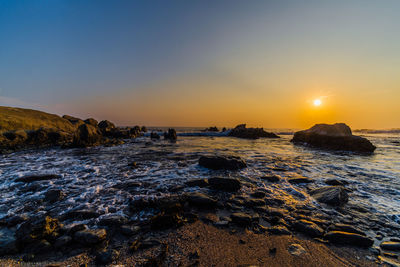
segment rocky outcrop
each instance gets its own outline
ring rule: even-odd
[[[75,127],[79,127],[81,125],[85,123],[82,119],[67,115],[63,115],[63,117],[62,118],[67,120],[72,123]]]
[[[246,128],[246,124],[242,124],[237,126],[229,132],[228,136],[230,136],[240,138],[249,139],[268,138],[278,138],[280,137],[275,134],[270,132],[266,132],[263,128]]]
[[[291,142],[298,144],[305,144],[314,147],[333,150],[338,150],[360,152],[373,152],[376,148],[370,141],[365,138],[358,136],[352,135],[351,129],[346,124],[342,123],[338,123],[333,125],[325,124],[318,124],[307,130],[296,132]]]
[[[98,125],[98,121],[92,118],[87,118],[89,119],[84,120],[84,123],[91,125],[95,127],[99,126]]]
[[[199,165],[206,168],[214,170],[236,170],[248,167],[245,161],[239,157],[235,156],[201,156],[199,160]]]
[[[101,131],[103,135],[107,136],[111,135],[113,130],[115,129],[115,125],[111,122],[107,120],[102,120],[98,125],[98,127]]]
[[[339,206],[344,204],[347,203],[348,199],[348,195],[344,188],[341,186],[328,186],[317,189],[310,191],[310,195],[314,197],[317,201],[334,206]]]
[[[173,141],[177,140],[177,136],[176,131],[175,129],[168,129],[168,132],[164,132],[164,139],[168,140]]]
[[[214,127],[210,127],[203,130],[205,132],[219,132],[219,130],[215,125]]]
[[[339,231],[331,231],[326,234],[324,238],[330,242],[333,243],[338,244],[355,246],[360,247],[369,247],[373,245],[374,241],[370,238],[369,237],[358,234]]]
[[[102,138],[102,134],[98,128],[88,124],[83,124],[79,126],[77,131],[74,136],[73,142],[73,146],[78,147],[87,147],[97,145],[101,142]]]

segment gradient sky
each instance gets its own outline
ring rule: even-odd
[[[355,1],[185,1],[88,1],[0,1],[0,105],[34,108],[61,115],[68,114],[84,118],[109,119],[121,125],[180,126],[233,126],[240,123],[271,128],[304,128],[320,122],[345,122],[353,128],[400,128],[400,1]],[[319,108],[312,105],[317,97],[323,102]]]

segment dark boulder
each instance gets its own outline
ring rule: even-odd
[[[228,136],[236,137],[240,138],[249,139],[257,139],[262,137],[267,138],[278,138],[280,137],[275,134],[270,132],[266,132],[263,128],[246,128],[246,124],[242,124],[237,126],[229,132]]]
[[[96,253],[95,261],[97,265],[105,266],[111,263],[117,259],[119,255],[119,252],[116,250],[110,249],[106,249],[108,250],[103,250],[99,252]]]
[[[310,183],[314,182],[314,180],[310,178],[301,176],[297,176],[289,178],[288,177],[288,182],[292,184],[297,184]]]
[[[199,165],[206,168],[216,170],[236,170],[248,167],[245,161],[239,157],[233,156],[201,156],[199,160]]]
[[[252,221],[252,217],[250,215],[243,213],[237,212],[239,213],[235,213],[231,214],[230,219],[231,217],[232,222],[238,225],[243,226],[247,226],[251,225]]]
[[[140,129],[141,132],[147,132],[148,131],[146,126],[142,126]]]
[[[38,242],[41,240],[46,240],[50,242],[54,242],[59,236],[59,231],[62,226],[57,219],[52,218],[48,216],[37,219],[33,218],[23,223],[17,228],[16,235],[17,242],[19,247],[22,248],[34,242]]]
[[[93,126],[96,127],[98,126],[98,121],[92,118],[87,118],[89,119],[84,120],[85,123]]]
[[[115,125],[111,122],[107,120],[103,120],[98,124],[98,128],[99,128],[103,135],[107,136],[110,135],[115,127]]]
[[[334,206],[339,206],[343,205],[348,202],[348,195],[344,188],[340,186],[327,186],[325,187],[319,188],[311,191],[310,194],[312,196],[318,201],[322,203],[328,204]]]
[[[331,231],[326,234],[324,238],[330,242],[336,244],[348,245],[360,247],[369,247],[373,245],[374,241],[370,238],[369,237],[353,233],[344,232],[340,231]]]
[[[44,195],[44,201],[46,201],[52,203],[56,202],[57,201],[61,200],[65,197],[65,193],[60,189],[49,189]]]
[[[322,236],[324,232],[319,226],[314,223],[310,221],[304,220],[303,219],[295,222],[293,226],[295,230],[305,234],[311,237],[318,237]]]
[[[95,127],[88,124],[83,124],[78,127],[78,128],[74,136],[73,142],[73,146],[78,147],[85,147],[94,146],[100,144],[102,137],[101,133],[98,128]]]
[[[194,186],[203,187],[207,187],[209,185],[208,180],[209,179],[192,179],[194,180],[190,180],[186,182],[185,181],[185,185],[189,186],[190,187],[196,187]]]
[[[380,243],[380,247],[385,250],[394,251],[400,251],[400,242],[387,241]]]
[[[150,138],[153,139],[160,139],[160,135],[159,134],[155,132],[151,132],[150,134]]]
[[[164,139],[173,141],[177,140],[177,134],[175,129],[168,129],[168,132],[164,132]]]
[[[187,201],[193,206],[199,207],[202,208],[213,208],[216,206],[217,202],[218,201],[204,194],[197,192],[193,193],[187,194]]]
[[[208,183],[211,189],[229,192],[235,192],[241,189],[241,183],[238,179],[234,178],[233,178],[213,177],[208,179]]]
[[[296,132],[291,142],[298,144],[306,144],[310,146],[320,148],[334,150],[339,150],[359,152],[373,152],[376,148],[370,141],[365,138],[357,136],[352,135],[351,129],[347,125],[343,123],[332,124],[334,125],[324,124],[318,124],[307,130]]]
[[[117,227],[125,224],[128,223],[128,218],[127,218],[123,216],[115,215],[113,215],[99,219],[98,225],[103,226],[113,227]]]
[[[75,232],[74,236],[74,240],[84,245],[88,245],[88,246],[96,244],[101,242],[105,240],[107,235],[107,233],[105,229],[96,229],[92,230],[88,229],[87,230],[83,230],[81,231]]]

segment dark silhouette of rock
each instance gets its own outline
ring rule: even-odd
[[[140,130],[142,132],[147,132],[147,128],[144,126],[142,126]]]
[[[177,140],[177,136],[176,131],[175,129],[168,129],[168,132],[164,132],[164,139],[173,141]]]
[[[159,134],[155,132],[151,132],[150,137],[152,139],[160,139],[160,135]]]
[[[275,134],[270,132],[266,132],[263,128],[246,128],[246,124],[240,124],[230,131],[228,135],[229,136],[247,139],[257,139],[262,137],[267,138],[278,138],[280,137]]]
[[[217,132],[220,130],[215,126],[214,127],[210,127],[203,130],[206,132]]]
[[[317,201],[334,206],[339,206],[344,204],[347,203],[348,199],[348,195],[344,188],[341,186],[328,186],[317,189],[310,191],[310,195],[314,197]]]
[[[85,123],[93,126],[96,127],[98,126],[98,121],[92,118],[87,118],[89,119],[84,120]]]
[[[193,206],[204,208],[213,208],[216,206],[217,202],[216,200],[204,194],[198,192],[194,192],[194,193],[187,194],[187,201]]]
[[[215,170],[219,170],[223,169],[228,170],[236,170],[240,169],[245,168],[247,167],[246,162],[239,157],[233,156],[201,156],[199,160],[199,164],[200,166]]]
[[[291,141],[296,144],[306,144],[313,147],[324,148],[322,149],[339,150],[359,152],[373,152],[376,148],[370,141],[365,138],[357,136],[352,135],[351,129],[347,125],[343,123],[332,124],[334,125],[324,124],[316,124],[311,128],[307,130],[301,131],[295,133],[293,138]]]
[[[362,247],[369,247],[373,245],[374,241],[370,238],[369,237],[353,233],[344,232],[340,231],[331,231],[326,234],[324,238],[330,242],[332,243],[339,244],[355,246]]]
[[[110,135],[115,127],[115,125],[111,122],[107,120],[102,120],[98,125],[99,128],[103,134],[103,135],[107,136]]]
[[[213,177],[208,179],[208,183],[211,188],[215,190],[225,191],[230,192],[235,192],[241,189],[241,183],[238,179],[234,178],[233,178]]]
[[[400,251],[400,242],[389,241],[385,241],[381,243],[380,246],[382,249],[392,251]]]
[[[96,244],[101,242],[106,239],[107,234],[105,229],[99,229],[91,230],[87,229],[89,230],[84,230],[76,232],[74,235],[74,239],[78,242],[88,246]]]
[[[73,146],[78,147],[87,147],[97,145],[101,142],[102,138],[102,135],[99,129],[91,125],[87,124],[83,124],[78,127],[78,129],[74,136],[73,142]]]

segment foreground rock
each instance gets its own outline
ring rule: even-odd
[[[201,156],[199,160],[199,165],[206,168],[216,170],[236,170],[244,168],[248,167],[247,166],[246,162],[239,157],[233,156]]]
[[[227,178],[217,177],[213,177],[208,179],[208,184],[212,189],[229,192],[235,192],[241,189],[241,184],[239,180],[234,178]]]
[[[83,124],[79,126],[77,131],[74,136],[73,142],[73,146],[78,147],[87,147],[97,145],[101,143],[102,138],[102,134],[98,128],[88,124]]]
[[[342,123],[338,123],[333,125],[325,124],[316,124],[311,128],[307,130],[300,131],[295,133],[293,138],[291,141],[296,144],[306,144],[310,146],[320,148],[334,150],[339,150],[359,152],[373,152],[376,148],[370,141],[365,138],[357,136],[352,135],[351,129],[346,124]]]
[[[358,234],[339,231],[330,231],[332,232],[328,232],[325,236],[325,239],[332,243],[338,244],[355,246],[362,247],[368,247],[372,246],[374,242],[371,238]]]
[[[381,243],[380,247],[385,250],[396,251],[400,251],[400,242],[386,241]]]
[[[75,233],[74,238],[76,241],[81,243],[84,245],[92,245],[97,244],[105,240],[107,234],[105,229],[100,229],[90,230],[89,229],[85,230],[79,231]]]
[[[310,191],[310,195],[314,197],[317,201],[334,206],[339,206],[343,205],[348,202],[348,195],[344,188],[340,186],[328,186],[317,189]]]
[[[263,128],[246,128],[246,124],[242,124],[237,126],[229,132],[228,136],[236,137],[240,138],[249,139],[257,139],[262,137],[267,138],[280,138],[276,134],[269,132],[264,131]]]

